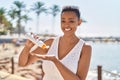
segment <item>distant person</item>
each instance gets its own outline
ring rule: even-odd
[[[6,47],[6,42],[3,42],[2,45],[2,49],[4,50],[8,50],[7,45]]]
[[[77,37],[75,33],[78,27],[81,23],[82,21],[80,18],[80,14],[79,9],[75,6],[66,6],[62,9],[61,16],[61,30],[62,30],[64,34],[58,37],[46,40],[45,43],[45,44],[50,46],[49,49],[43,49],[39,47],[35,49],[35,50],[30,53],[31,48],[34,46],[34,43],[33,43],[29,40],[26,41],[25,46],[21,53],[19,57],[19,65],[22,66],[26,66],[38,60],[43,60],[43,67],[44,75],[43,80],[85,80],[87,75],[90,63],[91,55],[91,46],[87,44],[86,43],[85,41],[78,37]],[[31,54],[54,55],[56,56],[51,56],[41,57],[43,56],[39,57]]]
[[[3,51],[5,49],[6,43],[4,41],[2,44]]]

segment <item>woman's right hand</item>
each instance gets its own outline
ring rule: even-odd
[[[25,44],[25,47],[30,48],[31,48],[35,45],[32,41],[31,42],[28,38]]]
[[[26,47],[31,48],[35,45],[33,42],[28,39],[27,40],[25,44]],[[31,37],[32,35],[34,39],[38,39],[39,38],[35,33],[34,35],[31,31],[30,35],[31,33]]]

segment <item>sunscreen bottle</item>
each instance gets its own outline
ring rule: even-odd
[[[34,38],[34,34],[32,33],[26,33],[25,35],[27,39],[28,39],[34,43],[36,44],[34,45],[36,45],[42,48],[42,49],[46,49],[50,47],[46,45],[42,40],[38,39],[36,39]]]

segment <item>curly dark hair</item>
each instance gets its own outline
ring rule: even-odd
[[[75,12],[79,20],[80,18],[80,16],[81,14],[78,7],[76,6],[67,6],[63,7],[61,14],[64,12],[68,11],[72,11]]]

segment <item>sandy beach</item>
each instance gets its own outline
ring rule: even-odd
[[[31,80],[33,79],[29,79],[16,75],[15,75],[1,71],[0,72],[0,80]]]
[[[1,44],[0,45],[0,80],[38,80],[38,79],[40,80],[41,78],[42,71],[41,70],[41,62],[37,62],[28,66],[24,67],[22,67],[18,66],[18,59],[19,55],[22,50],[24,46],[25,45],[17,46],[15,44],[11,43],[12,44],[8,43],[5,43],[5,45]],[[12,60],[14,60],[14,65],[13,65],[12,64]],[[12,65],[14,68],[14,70],[12,69]],[[11,75],[12,71],[14,72],[13,75],[12,73]]]

